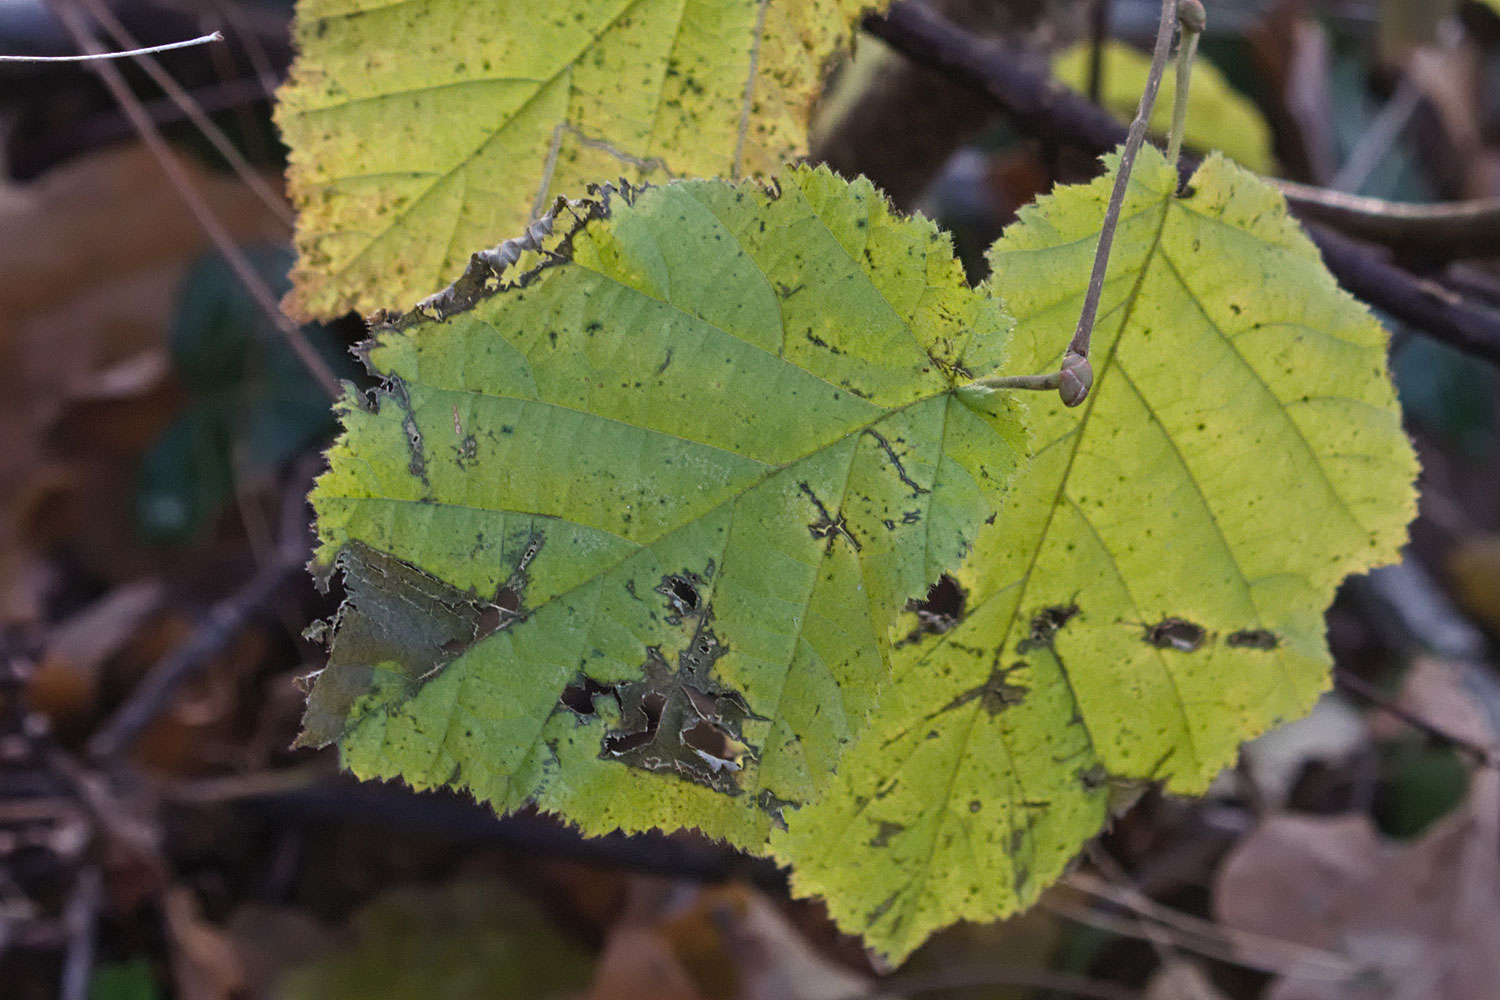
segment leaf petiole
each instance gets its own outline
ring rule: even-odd
[[[1206,12],[1200,0],[1178,0],[1177,17],[1180,30],[1172,122],[1167,153],[1168,163],[1176,164],[1180,156],[1187,112],[1191,69],[1199,40],[1206,26]]]
[[[1077,406],[1085,400],[1092,383],[1092,372],[1088,359],[1092,330],[1096,319],[1111,249],[1132,167],[1144,139],[1147,126],[1159,89],[1177,21],[1178,0],[1163,0],[1161,16],[1150,69],[1135,118],[1130,126],[1101,230],[1082,311],[1074,334],[1066,350],[1060,376],[1059,391],[1066,406]],[[1075,373],[1076,382],[1065,378],[1069,370]]]

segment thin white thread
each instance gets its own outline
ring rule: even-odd
[[[126,58],[147,55],[224,40],[221,32],[215,31],[193,39],[128,50],[90,54],[56,56],[0,55],[0,62],[30,62],[39,63],[62,62],[78,62]]]

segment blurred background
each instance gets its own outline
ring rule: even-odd
[[[779,871],[689,835],[584,840],[544,816],[497,818],[466,800],[341,778],[332,752],[292,751],[303,696],[296,679],[321,666],[322,651],[301,633],[338,606],[303,571],[310,543],[304,497],[334,428],[326,376],[365,383],[348,349],[365,335],[359,316],[301,330],[321,364],[293,352],[274,302],[286,291],[292,213],[281,194],[284,151],[271,120],[272,95],[290,60],[290,0],[0,0],[0,55],[51,55],[170,42],[218,29],[225,42],[109,64],[0,63],[0,963],[2,1000],[618,998],[936,997],[1359,1000],[1396,996],[1475,1000],[1500,996],[1500,392],[1500,338],[1461,344],[1390,316],[1392,367],[1424,469],[1421,511],[1405,563],[1348,582],[1328,616],[1336,684],[1310,717],[1259,739],[1203,800],[1143,793],[1036,909],[1006,922],[944,931],[899,970],[882,969],[810,902],[791,902]],[[1188,147],[1221,149],[1256,171],[1328,190],[1405,203],[1482,202],[1500,196],[1500,2],[1420,0],[1210,0]],[[1094,153],[1042,138],[986,100],[865,35],[834,73],[814,121],[813,157],[877,180],[899,205],[939,219],[977,281],[988,244],[1036,193],[1095,173]],[[1158,0],[932,0],[925,6],[1128,119],[1139,93]],[[1430,294],[1500,324],[1500,224],[1489,238],[1405,240],[1371,249],[1416,275]]]

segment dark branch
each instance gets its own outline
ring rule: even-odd
[[[917,3],[896,4],[885,16],[866,18],[863,28],[914,62],[940,72],[995,101],[1021,132],[1051,142],[1080,148],[1097,155],[1114,149],[1126,139],[1126,127],[1108,112],[1052,80],[1042,66],[996,42],[971,35]],[[1346,289],[1368,303],[1466,353],[1500,365],[1500,312],[1468,301],[1385,260],[1379,251],[1360,245],[1323,227],[1309,224],[1308,231],[1332,273]],[[1198,164],[1185,156],[1178,168],[1188,175]],[[1294,203],[1293,213],[1303,216]]]
[[[204,670],[235,639],[246,622],[265,607],[281,588],[301,573],[304,553],[283,553],[260,569],[240,590],[213,606],[188,641],[177,647],[152,670],[88,743],[88,756],[95,761],[109,761],[129,749],[140,735],[170,702],[184,683]]]
[[[1500,257],[1500,197],[1431,204],[1396,202],[1275,179],[1296,215],[1305,222],[1325,224],[1352,238],[1384,246],[1402,254],[1418,255],[1427,262],[1443,262],[1473,257]]]

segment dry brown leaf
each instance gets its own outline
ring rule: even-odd
[[[89,401],[97,419],[86,422],[100,433],[138,424],[99,404],[144,398],[159,386],[166,369],[166,342],[181,280],[191,263],[207,250],[209,242],[146,150],[132,145],[103,151],[64,165],[25,185],[0,184],[0,311],[0,455],[0,622],[37,621],[47,577],[38,564],[46,539],[22,515],[35,510],[39,492],[64,511],[71,499],[106,496],[118,512],[126,476],[100,483],[96,468],[73,457],[60,467],[46,436],[77,400]],[[284,241],[285,232],[243,184],[184,162],[193,181],[232,236],[243,242]],[[88,567],[112,582],[125,579],[140,568],[100,558]],[[74,508],[78,524],[88,525],[90,518]]]
[[[1143,993],[1143,1000],[1227,1000],[1226,995],[1215,986],[1199,964],[1185,959],[1173,958],[1165,962],[1150,978]]]
[[[101,668],[107,660],[121,650],[142,623],[162,602],[164,588],[159,580],[142,580],[116,588],[59,624],[50,635],[29,688],[32,705],[52,720],[54,728],[76,722],[93,710]]]
[[[776,904],[748,886],[733,885],[695,890],[686,900],[678,893],[658,898],[659,914],[639,914],[636,921],[623,923],[612,932],[587,1000],[630,1000],[666,996],[688,1000],[822,1000],[861,995],[869,989],[871,981],[830,959],[805,938]]]
[[[288,970],[336,947],[349,945],[350,941],[327,928],[300,909],[251,903],[238,908],[229,918],[226,931],[234,946],[246,976],[244,988],[245,1000],[276,1000],[280,995],[277,987],[280,977]]]
[[[177,996],[182,1000],[234,1000],[245,986],[246,976],[239,954],[230,938],[221,930],[206,922],[191,891],[181,887],[173,887],[166,892],[164,908],[168,935],[172,948],[171,957]]]
[[[1455,590],[1455,595],[1464,608],[1479,623],[1492,632],[1500,633],[1500,534],[1483,534],[1462,540],[1449,555],[1448,573]]]
[[[1215,914],[1226,926],[1290,940],[1345,955],[1371,972],[1360,981],[1333,981],[1289,968],[1267,995],[1267,1000],[1369,1000],[1373,998],[1420,997],[1426,1000],[1493,1000],[1500,973],[1500,774],[1487,768],[1476,775],[1467,806],[1438,823],[1418,841],[1403,843],[1383,839],[1364,814],[1329,817],[1274,815],[1240,843],[1218,872],[1214,888]]]
[[[626,925],[612,932],[597,965],[594,981],[587,994],[587,1000],[707,1000],[697,987],[666,940],[649,927]]]

